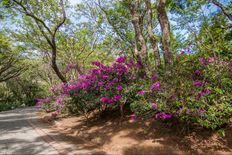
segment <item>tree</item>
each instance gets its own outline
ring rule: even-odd
[[[13,45],[10,44],[10,40],[2,33],[0,33],[0,83],[11,79],[17,77],[23,72],[25,68],[24,67],[21,63],[20,59],[21,59],[18,54],[17,51],[12,51],[15,50],[9,47]]]
[[[147,21],[148,33],[150,40],[150,41],[152,45],[153,51],[155,58],[155,64],[156,68],[159,68],[161,64],[160,54],[159,51],[157,37],[154,33],[153,30],[153,24],[152,19],[153,21],[153,16],[151,4],[151,0],[146,0],[147,17]]]
[[[46,2],[41,3],[40,1],[36,0],[29,0],[31,1],[25,0],[13,0],[11,3],[11,8],[15,10],[17,12],[27,16],[33,19],[38,28],[40,32],[46,40],[51,49],[51,65],[53,69],[58,77],[62,82],[67,82],[66,78],[65,77],[61,72],[57,65],[57,41],[56,43],[57,37],[57,33],[65,22],[66,20],[66,14],[63,0],[60,0],[58,5],[58,2],[54,0]]]
[[[122,0],[123,4],[129,9],[131,15],[131,19],[133,26],[135,34],[135,51],[137,62],[140,64],[142,71],[139,73],[141,77],[146,77],[147,75],[148,59],[148,55],[146,41],[143,33],[144,23],[144,17],[146,13],[141,7],[142,7],[142,2],[138,0],[133,1],[131,0]]]
[[[222,5],[224,4],[222,4],[216,0],[212,0],[212,3],[221,9],[224,14],[225,15],[226,15],[229,20],[232,21],[232,15],[230,11],[229,12],[229,8],[228,10],[225,6]]]
[[[165,7],[166,9],[166,0],[158,0],[157,5],[157,9],[158,19],[161,27],[162,35],[162,46],[164,53],[164,60],[166,65],[172,65],[173,63],[173,56],[170,48],[171,44],[170,29],[170,25],[167,14]]]
[[[131,21],[131,17],[130,13],[126,7],[120,1],[116,1],[112,3],[111,1],[109,2],[98,0],[98,2],[95,8],[99,7],[102,12],[100,12],[98,13],[100,17],[104,18],[105,16],[106,20],[107,21],[102,20],[102,22],[105,22],[101,25],[110,25],[111,31],[116,34],[116,37],[112,35],[110,36],[113,37],[117,40],[120,40],[120,48],[123,50],[129,50],[134,59],[136,59],[136,46],[134,38],[134,32],[133,27]]]
[[[225,16],[232,22],[232,14],[229,10],[228,8],[227,8],[221,3],[216,0],[212,0],[212,2],[215,6],[219,7]],[[232,28],[232,24],[229,24],[225,27],[226,26],[221,26],[222,28]]]

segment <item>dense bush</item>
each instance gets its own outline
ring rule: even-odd
[[[232,122],[232,118],[231,116],[232,112],[231,97],[232,92],[231,71],[231,62],[221,60],[217,57],[203,56],[199,54],[193,55],[182,54],[178,56],[178,59],[172,69],[172,73],[164,73],[160,75],[161,87],[162,89],[153,96],[158,106],[159,111],[167,112],[171,114],[175,117],[189,124],[198,124],[204,127],[209,128],[215,129],[219,127],[228,122]]]
[[[92,63],[95,67],[86,74],[81,76],[74,81],[62,84],[52,87],[53,97],[46,101],[46,105],[51,100],[55,101],[53,107],[59,111],[64,107],[68,107],[72,113],[85,114],[92,110],[98,109],[100,111],[117,108],[121,110],[121,116],[123,116],[123,107],[128,105],[135,116],[144,117],[153,117],[162,121],[167,120],[178,120],[189,125],[199,125],[207,128],[216,129],[227,123],[232,122],[232,113],[231,96],[232,92],[231,71],[231,61],[225,61],[217,57],[212,57],[207,55],[203,55],[199,53],[195,54],[186,54],[182,53],[177,55],[175,63],[171,68],[167,68],[159,71],[150,78],[143,78],[136,76],[140,66],[132,61],[127,62],[124,56],[118,57],[112,65],[106,66],[97,61]],[[44,104],[41,100],[38,104]]]
[[[46,92],[44,88],[42,87],[44,86],[43,84],[39,82],[39,80],[35,78],[37,76],[31,74],[29,75],[26,73],[23,74],[17,77],[4,82],[0,83],[0,111],[9,110],[19,107],[32,106],[34,106],[36,102],[35,103],[35,98],[40,98],[43,96],[45,96]]]
[[[126,103],[125,99],[127,99],[123,96],[124,88],[125,86],[133,82],[136,78],[134,74],[135,70],[140,66],[132,61],[126,63],[126,57],[119,57],[116,62],[109,66],[106,66],[97,61],[92,64],[96,67],[91,70],[86,74],[81,76],[76,80],[69,83],[58,85],[51,88],[52,92],[56,95],[51,98],[57,102],[56,107],[63,107],[63,102],[64,98],[69,98],[69,102],[65,105],[70,109],[71,112],[76,113],[85,114],[91,110],[98,108],[100,110],[104,110],[108,108],[115,108],[119,106],[122,107]]]

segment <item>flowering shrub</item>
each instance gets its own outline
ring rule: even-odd
[[[121,114],[123,114],[123,107],[128,106],[133,113],[133,118],[138,116],[141,117],[152,116],[156,119],[163,121],[167,120],[171,121],[175,119],[191,124],[200,125],[207,128],[215,129],[229,122],[232,122],[232,113],[231,96],[232,92],[231,71],[231,67],[232,63],[221,60],[217,57],[203,56],[199,54],[189,55],[182,53],[177,58],[172,68],[167,71],[163,69],[158,73],[154,75],[150,79],[140,78],[136,75],[140,65],[130,61],[128,63],[125,56],[118,57],[111,65],[107,66],[98,61],[92,63],[94,68],[87,73],[68,83],[64,83],[51,88],[54,96],[48,99],[44,99],[46,104],[51,99],[56,102],[55,109],[60,109],[66,107],[72,112],[86,115],[89,111],[97,109],[100,111],[117,108],[121,110]]]
[[[170,115],[166,115],[169,117],[164,117],[167,113],[172,115],[174,117],[189,124],[197,124],[207,128],[216,129],[226,123],[232,122],[232,108],[231,101],[232,87],[231,76],[232,78],[231,70],[232,62],[227,62],[215,57],[196,55],[188,55],[182,54],[178,59],[178,60],[173,67],[171,73],[166,73],[160,74],[160,89],[158,92],[154,92],[153,95],[154,100],[158,103],[158,110],[166,113],[161,115],[155,116],[162,119],[169,119]],[[152,85],[151,90],[156,85]]]
[[[124,95],[124,87],[130,83],[131,83],[137,78],[134,73],[138,65],[132,61],[126,63],[126,57],[122,56],[116,59],[116,61],[109,66],[106,66],[101,63],[102,62],[96,61],[92,63],[95,67],[86,74],[81,76],[75,80],[65,84],[63,84],[50,88],[54,95],[53,99],[56,99],[56,104],[61,105],[65,104],[62,101],[66,98],[70,98],[66,105],[71,112],[85,114],[90,111],[99,108],[100,110],[108,108],[115,108],[120,106],[124,106],[126,102],[126,98]]]
[[[139,90],[137,97],[131,103],[131,108],[137,116],[153,116],[161,121],[168,120],[172,121],[173,119],[181,121],[186,123],[186,125],[199,125],[208,128],[215,129],[219,128],[225,124],[232,122],[232,106],[231,102],[232,86],[231,78],[232,76],[231,72],[232,62],[230,61],[219,60],[219,58],[207,56],[193,55],[188,55],[182,54],[175,63],[170,74],[170,70],[160,72],[159,76],[153,76],[150,81],[144,82],[140,82],[136,81],[138,86],[143,84],[143,91]]]

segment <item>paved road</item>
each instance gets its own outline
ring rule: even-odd
[[[23,155],[28,155],[26,154],[35,155],[40,154],[53,155],[57,155],[59,154],[57,150],[56,150],[50,145],[42,139],[40,134],[34,130],[28,121],[36,121],[37,118],[36,115],[32,115],[32,113],[35,113],[35,108],[26,108],[24,109],[18,109],[10,111],[4,112],[0,112],[0,155],[16,154]]]

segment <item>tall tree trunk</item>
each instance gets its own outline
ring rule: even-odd
[[[171,45],[170,38],[170,26],[167,14],[165,8],[166,0],[158,0],[157,7],[158,19],[161,26],[162,34],[162,43],[164,54],[164,58],[166,66],[167,65],[172,65],[173,63],[173,56],[170,50],[170,43]]]
[[[130,12],[132,16],[132,22],[135,32],[135,38],[137,46],[137,51],[138,49],[139,54],[135,54],[137,55],[137,62],[138,60],[141,66],[144,71],[141,75],[143,76],[147,76],[146,72],[147,62],[147,49],[146,42],[144,38],[142,30],[143,30],[143,18],[140,14],[137,9],[138,9],[139,5],[139,1],[137,0],[135,1],[130,3],[129,8]]]
[[[62,82],[67,82],[67,80],[66,79],[60,71],[57,65],[56,60],[56,52],[57,54],[56,49],[57,48],[53,49],[52,50],[52,56],[51,65],[54,71],[58,77]]]
[[[147,15],[148,29],[148,33],[150,41],[152,45],[153,51],[155,58],[155,62],[156,68],[159,68],[161,64],[160,55],[159,51],[158,44],[156,37],[156,36],[153,32],[153,28],[152,19],[153,17],[151,5],[151,0],[146,0]]]

